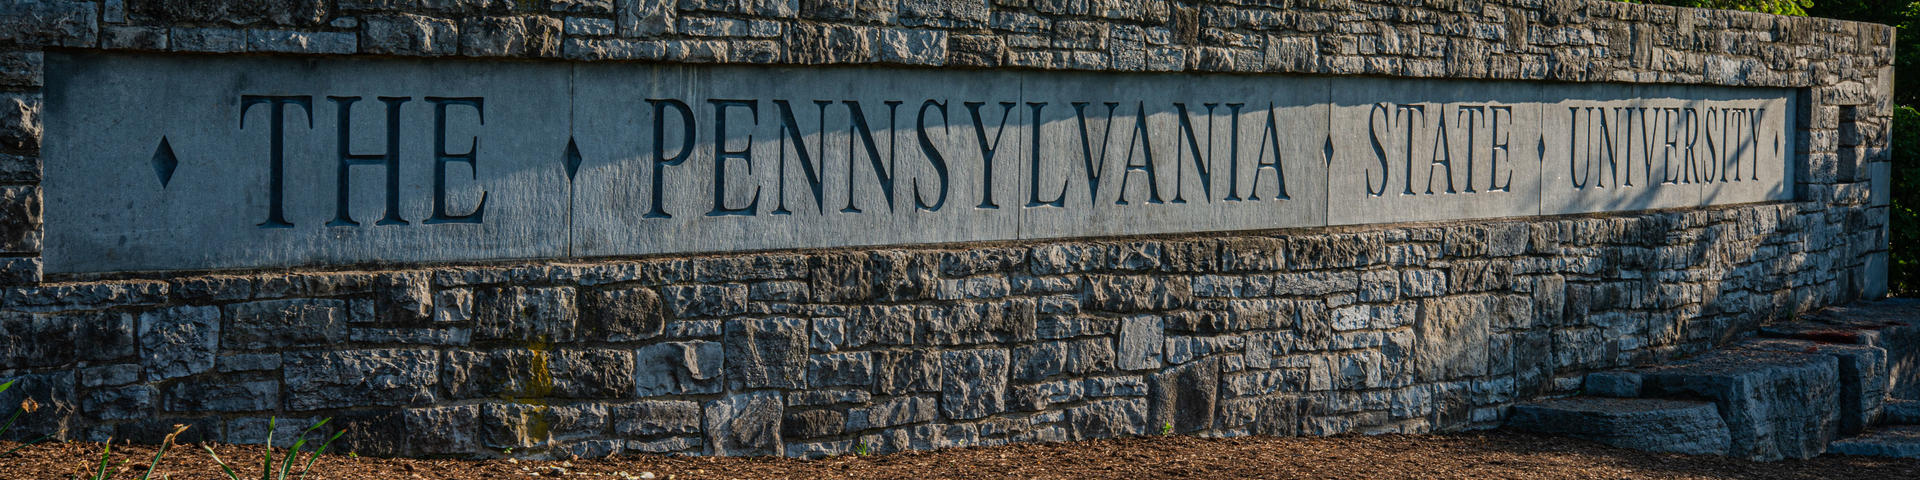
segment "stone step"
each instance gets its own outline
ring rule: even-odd
[[[1887,351],[1890,378],[1889,395],[1893,398],[1920,399],[1920,299],[1888,299],[1830,307],[1804,316],[1798,321],[1764,327],[1759,334],[1763,336],[1805,339],[1838,343],[1856,343],[1883,348]]]
[[[1829,453],[1844,455],[1890,457],[1920,459],[1920,425],[1899,425],[1876,428],[1864,434],[1835,441],[1828,448]]]
[[[1834,356],[1838,362],[1837,380],[1839,388],[1839,434],[1852,435],[1863,432],[1880,418],[1888,394],[1889,374],[1886,350],[1879,347],[1857,344],[1842,344],[1804,340],[1762,339],[1739,344],[1735,348],[1789,352],[1814,353]]]
[[[1842,406],[1838,356],[1804,351],[1782,351],[1757,348],[1728,348],[1703,354],[1679,363],[1640,369],[1640,396],[1652,398],[1703,399],[1715,402],[1727,427],[1730,440],[1728,456],[1760,461],[1770,461],[1788,458],[1812,458],[1824,452],[1828,444],[1838,436]]]
[[[1920,400],[1904,400],[1894,399],[1888,401],[1884,409],[1883,425],[1920,425]]]
[[[1519,404],[1514,407],[1508,421],[1509,427],[1543,433],[1572,436],[1623,448],[1674,453],[1727,455],[1731,444],[1729,430],[1712,402],[1592,397],[1572,397]]]

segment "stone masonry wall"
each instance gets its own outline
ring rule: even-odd
[[[1581,373],[1692,354],[1817,307],[1884,293],[1892,29],[1881,25],[1592,1],[735,0],[274,0],[15,0],[0,6],[0,381],[19,379],[0,407],[30,396],[48,407],[29,417],[26,430],[71,438],[155,441],[172,423],[192,424],[188,439],[261,442],[269,417],[291,418],[274,435],[293,435],[306,420],[329,416],[351,428],[346,450],[378,455],[553,456],[645,452],[814,455],[933,447],[1177,432],[1219,435],[1451,430],[1496,424],[1513,401],[1578,390]],[[1626,214],[1155,237],[471,265],[368,266],[350,271],[225,272],[50,278],[41,274],[39,162],[42,51],[60,48],[231,53],[499,57],[755,64],[895,64],[934,68],[1279,73],[1800,87],[1798,202]]]

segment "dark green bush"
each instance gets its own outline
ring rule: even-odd
[[[1891,294],[1897,296],[1913,296],[1920,293],[1920,213],[1915,210],[1920,207],[1920,157],[1920,137],[1920,111],[1910,106],[1899,106],[1894,113],[1892,142],[1893,156],[1889,237],[1890,257],[1888,279]]]

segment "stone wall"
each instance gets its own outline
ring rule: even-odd
[[[30,416],[28,429],[72,438],[156,441],[172,423],[192,424],[189,438],[257,443],[268,435],[267,418],[333,418],[351,428],[347,450],[380,455],[529,456],[634,452],[816,455],[868,451],[1179,432],[1218,435],[1450,430],[1495,424],[1514,400],[1577,391],[1582,372],[1670,359],[1750,334],[1764,323],[1884,290],[1892,29],[1880,25],[1592,1],[1402,1],[686,0],[380,1],[26,0],[0,3],[0,377],[21,380],[0,405],[31,396],[48,408]],[[951,68],[1287,73],[1800,87],[1796,202],[1624,214],[1179,236],[481,265],[412,265],[320,270],[52,277],[40,273],[41,52],[64,48],[229,53],[501,57],[759,64],[891,64]]]

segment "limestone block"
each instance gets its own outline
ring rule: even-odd
[[[703,430],[710,453],[716,455],[739,456],[776,455],[782,452],[780,432],[783,408],[779,392],[759,392],[732,394],[721,399],[705,402]]]
[[[181,377],[211,370],[219,347],[220,311],[218,307],[197,307],[183,306],[140,313],[138,331],[142,346],[142,359],[150,381]]]
[[[375,406],[406,406],[430,404],[436,400],[434,392],[439,379],[440,357],[435,351],[422,349],[366,349],[323,352],[290,352],[283,355],[283,379],[286,397],[285,409],[298,411]]]
[[[1890,457],[1911,459],[1920,458],[1920,426],[1910,425],[1902,425],[1876,428],[1858,436],[1837,440],[1828,447],[1829,453],[1846,455]]]
[[[725,349],[728,384],[734,388],[804,388],[806,384],[808,353],[807,322],[801,319],[775,317],[764,319],[735,319],[726,321]]]
[[[635,370],[637,394],[643,397],[691,394],[718,393],[723,386],[722,379],[725,357],[722,343],[705,341],[659,343],[635,350],[636,364]]]
[[[650,437],[673,434],[690,434],[699,432],[702,420],[700,404],[692,401],[645,401],[613,406],[611,414],[615,421],[613,428],[615,432],[624,435]]]
[[[1729,456],[1765,461],[1787,458],[1810,458],[1824,452],[1827,444],[1835,438],[1840,424],[1839,366],[1835,357],[1829,355],[1737,349],[1725,349],[1707,353],[1684,362],[1641,370],[1643,380],[1642,395],[1650,397],[1688,396],[1712,399],[1721,411],[1730,433]]]
[[[411,435],[410,444],[415,452],[424,455],[464,455],[473,453],[479,446],[480,407],[475,405],[456,406],[410,409],[403,414],[406,430]],[[282,444],[276,440],[276,445]]]
[[[1578,437],[1619,447],[1648,451],[1721,455],[1736,454],[1728,429],[1713,403],[1705,402],[1651,399],[1623,399],[1588,397],[1575,397],[1520,404],[1514,407],[1508,419],[1508,425],[1519,429]]]
[[[222,344],[227,350],[253,350],[323,346],[342,340],[349,314],[346,301],[330,299],[289,299],[285,300],[270,300],[232,304],[224,307],[230,319],[222,333]]]
[[[995,414],[1005,410],[1007,372],[1009,360],[1008,352],[1002,348],[973,350],[948,351],[942,353],[943,383],[940,403],[946,418],[956,420],[973,419]]]
[[[618,342],[650,339],[663,334],[666,317],[661,297],[650,288],[627,288],[623,289],[595,290],[582,293],[580,303],[579,337],[587,340]]]

